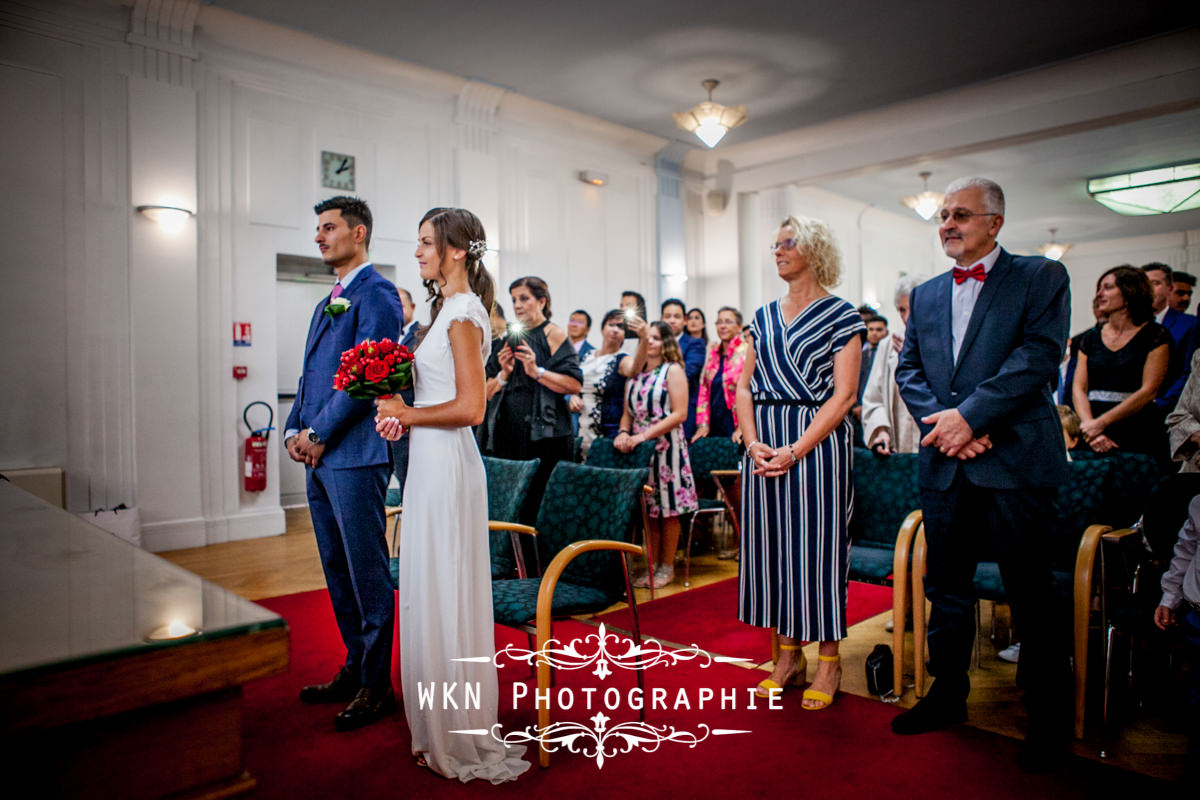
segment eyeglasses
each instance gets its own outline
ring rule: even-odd
[[[967,222],[970,218],[980,216],[996,216],[1000,214],[993,212],[973,212],[963,209],[955,209],[951,211],[943,208],[937,215],[943,225],[951,218],[957,224],[962,224]]]
[[[784,240],[778,241],[771,244],[770,248],[772,252],[777,252],[782,249],[785,250],[791,249],[797,246],[799,242],[796,238],[789,238]]]

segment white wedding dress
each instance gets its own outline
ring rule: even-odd
[[[478,778],[497,783],[514,779],[531,766],[521,758],[524,748],[507,748],[492,736],[499,701],[496,668],[490,659],[495,654],[489,552],[486,473],[471,428],[414,427],[411,431],[409,467],[404,493],[402,531],[399,554],[399,618],[402,691],[414,754],[422,754],[434,772],[465,782]],[[452,400],[456,397],[455,366],[448,335],[451,322],[466,319],[483,331],[480,359],[486,359],[490,350],[490,320],[477,295],[460,292],[446,299],[439,315],[415,353],[415,407],[432,406]],[[465,685],[479,686],[479,706],[467,708]],[[485,656],[488,662],[466,662],[453,659]],[[455,703],[443,702],[447,690]],[[487,731],[481,734],[454,731]]]

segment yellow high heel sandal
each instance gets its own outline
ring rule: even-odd
[[[799,686],[804,683],[807,669],[807,661],[800,645],[793,645],[779,644],[779,650],[800,651],[799,658],[791,673],[782,685],[769,678],[765,679],[758,684],[756,690],[756,696],[762,698],[769,698],[772,690],[783,691],[789,683]]]
[[[823,710],[831,706],[834,699],[833,695],[813,689],[806,689],[802,694],[802,700],[816,700],[822,702],[824,705],[816,706],[808,706],[802,705],[803,710]],[[840,655],[830,656],[818,655],[819,661],[826,662],[840,662]],[[838,679],[834,689],[835,695],[840,687],[841,671],[840,665],[838,668]]]

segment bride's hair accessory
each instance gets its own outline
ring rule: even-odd
[[[486,240],[473,240],[469,243],[468,252],[475,260],[482,259],[487,249],[487,244]]]

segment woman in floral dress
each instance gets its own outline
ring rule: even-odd
[[[649,528],[647,532],[647,547],[654,572],[640,576],[635,585],[662,588],[674,580],[674,561],[680,535],[680,515],[695,511],[699,506],[682,426],[688,412],[688,387],[681,354],[670,327],[660,321],[649,324],[646,347],[646,368],[628,382],[625,407],[619,432],[614,444],[618,450],[629,452],[645,441],[655,440],[655,449],[650,468],[650,484],[654,490],[648,499]]]

